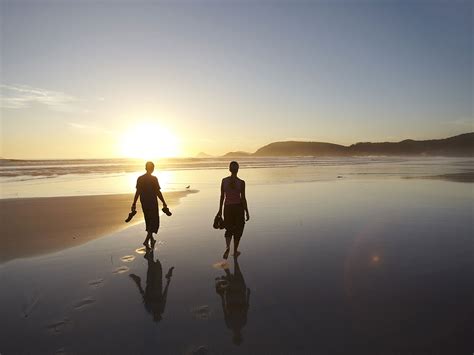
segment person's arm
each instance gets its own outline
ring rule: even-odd
[[[131,208],[132,211],[135,211],[136,209],[136,203],[140,194],[138,187],[138,184],[137,187],[136,191]]]
[[[163,204],[163,208],[166,208],[167,206],[166,202],[165,201],[162,193],[160,189],[159,191],[158,189],[157,196],[161,201]]]
[[[156,179],[156,184],[155,189],[156,187],[156,192],[157,196],[162,203],[163,204],[163,208],[166,208],[167,206],[167,205],[163,196],[162,191],[161,193],[161,188],[157,178]]]
[[[221,189],[219,205],[219,209],[217,215],[222,216],[222,211],[224,200],[224,192],[223,181],[222,179],[221,185]]]
[[[246,221],[248,221],[250,219],[248,207],[246,198],[245,189],[245,181],[242,180],[242,184],[241,199],[244,209],[246,216]]]

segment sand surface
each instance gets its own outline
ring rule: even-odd
[[[0,220],[1,224],[0,251],[0,263],[14,259],[49,253],[74,246],[144,221],[140,206],[137,207],[138,212],[129,224],[123,222],[128,215],[133,198],[133,194],[118,194],[112,195],[78,196],[37,198],[11,199],[0,200]],[[176,206],[181,198],[194,191],[187,190],[164,193],[165,199],[171,209]]]
[[[5,325],[0,333],[0,353],[5,354],[222,354],[346,354],[348,349],[355,354],[470,354],[472,348],[473,280],[472,235],[472,185],[442,180],[413,179],[359,174],[331,180],[295,183],[305,169],[247,169],[241,175],[247,182],[247,196],[251,218],[246,224],[239,249],[238,267],[235,259],[222,260],[225,244],[224,231],[211,228],[218,204],[220,176],[218,171],[192,172],[201,183],[192,183],[199,193],[189,195],[173,208],[173,217],[163,217],[154,253],[148,259],[142,246],[144,226],[139,224],[109,234],[79,246],[32,258],[17,259],[0,265],[0,314]],[[124,203],[125,215],[131,202],[126,198]],[[120,221],[125,217],[121,209],[118,213]],[[320,167],[314,167],[315,175],[319,176]]]

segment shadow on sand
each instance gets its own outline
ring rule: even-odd
[[[222,305],[226,326],[233,331],[233,336],[232,340],[234,344],[239,345],[243,342],[242,328],[246,325],[249,306],[250,289],[247,287],[238,262],[238,258],[234,256],[234,274],[231,273],[226,263],[224,269],[225,275],[216,278],[215,285],[217,294],[221,297]]]
[[[166,284],[163,291],[163,273],[162,266],[158,258],[154,261],[154,254],[153,250],[147,250],[144,257],[148,262],[146,284],[145,291],[142,287],[140,277],[134,274],[129,275],[135,283],[143,299],[143,303],[147,311],[153,316],[153,320],[156,322],[160,321],[164,312],[166,304],[168,290],[170,283],[174,267],[170,268],[165,276],[166,280]]]

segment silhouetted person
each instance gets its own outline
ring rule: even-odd
[[[153,248],[156,241],[153,237],[153,233],[158,233],[160,223],[159,216],[159,211],[157,197],[162,201],[164,209],[167,205],[160,190],[161,190],[157,177],[152,175],[154,168],[154,163],[150,161],[146,163],[146,173],[137,179],[136,187],[136,191],[131,208],[132,212],[136,210],[136,203],[139,196],[145,220],[147,235],[143,244],[148,248],[148,241],[150,241],[151,248]]]
[[[240,253],[238,250],[240,239],[243,233],[245,222],[249,220],[249,214],[245,192],[245,181],[237,177],[239,165],[236,161],[232,161],[229,166],[230,175],[222,180],[218,216],[222,217],[223,203],[224,205],[224,219],[226,247],[223,258],[227,259],[229,254],[231,239],[234,238],[234,255],[238,256]],[[246,216],[244,217],[244,212]]]
[[[226,326],[233,331],[233,340],[234,344],[239,345],[242,343],[243,339],[241,331],[247,322],[247,317],[249,306],[250,289],[246,287],[245,282],[238,263],[237,257],[234,257],[234,274],[231,274],[228,268],[224,268],[226,275],[216,278],[216,291],[221,297],[222,305]]]
[[[163,282],[162,267],[159,259],[154,260],[153,250],[147,250],[144,257],[148,260],[148,264],[146,284],[145,290],[144,291],[141,285],[141,278],[133,273],[129,275],[135,282],[139,291],[143,298],[143,302],[146,310],[153,315],[153,319],[156,323],[161,320],[166,304],[168,290],[174,267],[171,267],[165,277],[167,280],[166,285],[163,292]]]

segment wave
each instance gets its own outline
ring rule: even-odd
[[[80,159],[58,160],[26,160],[0,159],[0,176],[3,182],[43,179],[67,175],[104,174],[118,174],[144,171],[144,160],[130,159]],[[315,166],[340,166],[383,163],[388,164],[432,164],[434,160],[438,165],[441,160],[448,159],[452,162],[454,158],[417,158],[368,156],[370,157],[341,157],[333,158],[327,157],[323,158],[307,157],[244,157],[238,160],[242,169],[253,168]],[[214,169],[227,169],[229,162],[229,158],[172,158],[159,160],[156,165],[158,170],[191,170]],[[457,159],[457,164],[472,164],[473,159]]]

